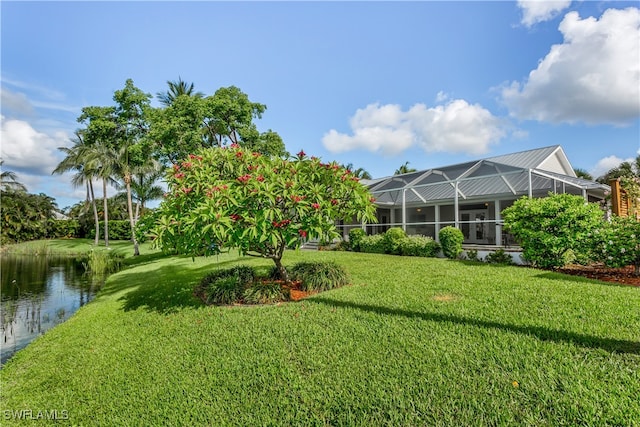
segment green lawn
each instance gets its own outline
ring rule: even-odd
[[[266,260],[225,255],[218,258],[163,257],[148,251],[137,259],[129,259],[129,268],[111,276],[98,297],[65,323],[53,329],[20,352],[1,371],[1,410],[67,411],[69,424],[86,425],[541,425],[640,425],[640,289],[606,284],[523,267],[505,267],[455,261],[340,252],[290,252],[285,255],[286,265],[303,260],[335,260],[346,268],[354,285],[316,295],[302,302],[258,307],[204,307],[191,296],[193,287],[210,269],[239,262],[269,266]]]

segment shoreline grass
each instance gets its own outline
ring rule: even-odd
[[[193,287],[210,270],[240,264],[270,267],[270,261],[227,254],[209,258],[166,257],[154,252],[127,260],[130,267],[111,276],[97,297],[69,319],[20,352],[0,371],[0,410],[67,410],[70,424],[91,425],[336,425],[640,425],[640,292],[637,288],[617,286],[540,270],[424,258],[419,259],[360,253],[291,251],[285,255],[285,265],[306,261],[334,261],[346,268],[353,285],[319,294],[301,302],[255,307],[205,307],[193,295]],[[4,420],[6,424],[33,422]]]

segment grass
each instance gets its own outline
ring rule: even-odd
[[[8,362],[0,372],[2,410],[67,410],[70,424],[89,425],[609,425],[640,426],[640,290],[521,267],[491,265],[447,260],[340,252],[289,252],[284,256],[287,266],[302,261],[334,261],[345,267],[354,285],[325,292],[298,303],[252,307],[205,307],[191,295],[194,286],[214,268],[243,264],[269,266],[268,261],[227,255],[211,258],[163,257],[153,252],[128,260],[130,267],[111,276],[95,301],[81,308],[70,320],[46,333]]]

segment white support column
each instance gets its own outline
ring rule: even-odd
[[[455,186],[454,207],[454,220],[455,226],[456,228],[460,228],[459,223],[459,208],[458,191],[458,187],[459,183],[456,179]]]
[[[391,206],[393,207],[390,207],[390,223],[391,223],[394,228],[395,226],[396,221],[395,214],[395,206]]]
[[[588,202],[588,198],[587,191],[584,187],[582,190],[582,197],[584,198],[585,202]]]
[[[435,232],[435,241],[439,243],[439,239],[440,219],[440,205],[435,205]]]
[[[532,198],[532,192],[533,194],[532,185],[532,172],[530,168],[528,171],[528,197],[531,198]]]
[[[495,242],[497,246],[502,246],[502,225],[500,225],[501,221],[501,217],[500,202],[499,200],[495,200],[494,203],[494,208],[496,224],[495,229]]]
[[[403,190],[402,195],[402,227],[405,232],[406,232],[407,224],[406,205],[406,190]]]

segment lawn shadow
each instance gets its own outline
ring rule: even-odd
[[[184,308],[198,308],[203,307],[203,303],[193,295],[194,288],[201,278],[213,270],[237,264],[239,260],[231,260],[212,264],[207,264],[195,269],[177,265],[166,265],[160,266],[151,272],[147,271],[141,272],[123,270],[118,275],[99,296],[106,296],[116,294],[125,291],[124,295],[117,300],[123,303],[122,310],[127,311],[136,310],[142,308],[164,314],[172,313]],[[154,262],[149,260],[145,263]]]
[[[601,349],[611,352],[640,354],[640,342],[596,337],[562,330],[556,330],[538,326],[530,326],[507,324],[494,321],[482,320],[448,314],[425,312],[419,312],[400,309],[335,300],[323,297],[308,298],[308,303],[315,302],[338,308],[351,308],[384,315],[400,316],[438,322],[450,322],[450,323],[502,330],[531,336],[544,341],[563,342],[572,343],[586,348]]]

